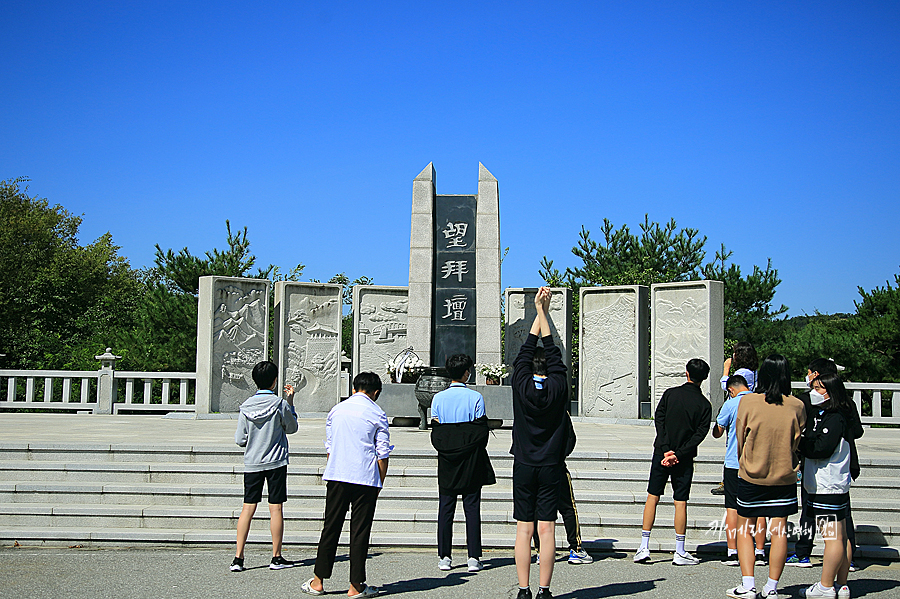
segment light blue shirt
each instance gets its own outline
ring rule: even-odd
[[[375,487],[383,487],[377,464],[378,460],[387,458],[393,448],[390,444],[388,422],[385,412],[373,401],[363,393],[356,393],[334,407],[329,413],[326,420],[326,431],[325,448],[329,456],[322,480],[344,482]]]
[[[757,372],[745,368],[741,368],[736,370],[734,374],[743,376],[747,382],[747,386],[751,393],[755,391]],[[728,376],[723,376],[720,380],[722,390],[727,390],[726,385]]]
[[[462,383],[453,382],[447,389],[438,393],[433,397],[431,409],[432,418],[437,419],[439,423],[450,423],[469,422],[485,415],[484,397],[478,392],[468,388]]]
[[[727,430],[726,442],[725,468],[740,469],[739,461],[737,453],[736,430],[735,422],[740,400],[743,395],[750,393],[748,390],[740,393],[733,398],[729,398],[723,405],[716,419],[717,424]]]

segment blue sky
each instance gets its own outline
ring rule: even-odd
[[[852,312],[858,285],[869,290],[900,272],[900,105],[900,4],[893,2],[457,2],[453,3],[351,2],[51,2],[6,0],[0,46],[0,178],[31,177],[30,191],[83,216],[82,242],[108,231],[134,267],[151,265],[155,244],[200,253],[225,244],[225,219],[248,228],[253,250],[262,264],[306,265],[303,279],[369,275],[379,284],[406,285],[412,180],[430,161],[437,170],[437,193],[476,193],[479,160],[500,180],[501,244],[510,248],[503,270],[503,286],[536,286],[541,256],[548,255],[561,267],[577,264],[570,252],[582,224],[598,234],[604,217],[635,229],[644,216],[700,229],[710,257],[723,241],[745,271],[771,258],[783,279],[775,301],[790,306],[790,314]]]

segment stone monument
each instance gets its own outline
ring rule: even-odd
[[[409,345],[426,364],[442,367],[447,357],[455,353],[467,353],[478,363],[498,363],[500,359],[500,259],[498,182],[484,166],[479,163],[478,194],[474,195],[436,195],[435,172],[431,163],[414,180],[413,187],[409,280]],[[483,377],[479,376],[476,382],[483,383]]]
[[[648,365],[649,343],[649,287],[636,285],[632,286],[584,287],[580,289],[579,376],[579,415],[590,417],[621,418],[640,418],[641,403],[649,402],[649,372]]]
[[[269,293],[270,282],[266,280],[212,276],[203,276],[199,280],[197,343],[197,375],[195,401],[197,413],[224,412],[236,412],[242,402],[255,393],[256,387],[251,375],[253,366],[267,357]]]
[[[657,284],[651,285],[652,345],[652,382],[653,410],[665,389],[685,383],[685,366],[689,359],[697,357],[704,359],[710,366],[710,376],[701,386],[704,394],[712,403],[714,418],[723,402],[723,394],[718,383],[723,368],[724,300],[724,284],[719,281],[697,281]]]
[[[341,344],[342,291],[341,285],[279,281],[275,285],[275,339],[273,360],[279,365],[279,388],[288,383],[295,387],[295,405],[298,412],[327,412],[340,401],[340,366]]]
[[[505,354],[504,363],[511,367],[529,333],[536,314],[534,299],[539,288],[506,288],[505,293],[506,319],[505,338]],[[571,288],[551,288],[552,295],[549,311],[551,330],[556,344],[560,347],[568,372],[570,390],[571,390],[572,304]]]
[[[352,358],[352,370],[353,376],[362,372],[369,371],[378,373],[384,383],[390,383],[390,377],[385,367],[387,362],[400,354],[410,346],[407,329],[408,323],[408,287],[357,285],[353,287],[354,340]],[[409,406],[415,413],[415,403]]]

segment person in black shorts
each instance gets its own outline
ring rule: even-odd
[[[270,361],[259,362],[253,369],[252,376],[258,388],[257,393],[241,404],[235,436],[236,444],[245,448],[244,461],[244,501],[237,527],[236,555],[229,569],[234,572],[244,571],[244,549],[253,516],[262,497],[263,484],[267,484],[273,551],[270,569],[276,570],[291,567],[295,564],[281,556],[283,533],[283,505],[287,498],[286,482],[288,459],[288,446],[287,435],[298,431],[298,424],[293,404],[294,387],[285,384],[286,400],[276,395],[278,367]]]
[[[671,479],[675,506],[674,525],[676,536],[676,548],[673,560],[673,565],[694,565],[700,562],[685,550],[685,540],[687,517],[687,506],[693,474],[693,460],[697,454],[697,448],[709,432],[712,408],[710,402],[702,393],[699,385],[709,376],[710,366],[702,359],[694,358],[686,364],[687,383],[664,391],[655,411],[656,436],[648,484],[648,494],[643,513],[641,544],[633,559],[636,564],[650,560],[649,542],[659,500],[664,491],[666,482]]]
[[[536,317],[515,361],[512,379],[514,421],[512,434],[514,518],[517,522],[515,548],[515,560],[519,588],[517,599],[532,599],[529,583],[531,555],[530,546],[536,520],[541,547],[538,599],[552,598],[549,588],[552,576],[555,556],[555,530],[560,484],[569,434],[567,423],[567,406],[569,394],[567,372],[560,349],[554,344],[548,315],[551,293],[546,287],[541,287],[535,297]],[[538,334],[544,347],[537,347]]]

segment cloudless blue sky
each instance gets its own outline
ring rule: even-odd
[[[0,41],[0,178],[30,177],[30,192],[83,216],[82,243],[109,231],[133,267],[152,265],[155,244],[199,253],[225,245],[225,219],[248,229],[253,250],[261,264],[306,265],[303,279],[326,279],[337,272],[374,277],[376,284],[407,284],[412,179],[432,160],[436,168],[438,194],[476,193],[479,160],[499,179],[502,246],[511,248],[503,266],[503,287],[537,286],[540,257],[548,255],[559,268],[578,264],[570,251],[583,224],[598,237],[603,218],[637,229],[644,216],[696,228],[707,237],[708,259],[723,241],[746,272],[770,258],[783,280],[775,301],[790,306],[790,314],[852,312],[858,285],[871,290],[900,271],[900,2],[344,2],[57,2],[5,0]]]

